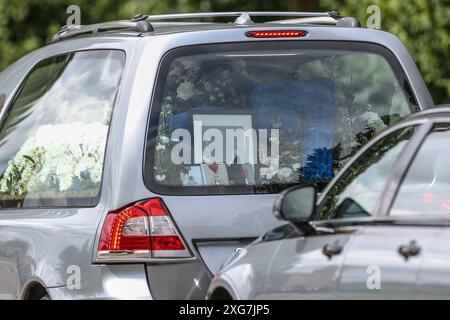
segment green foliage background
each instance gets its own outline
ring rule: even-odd
[[[162,13],[211,11],[270,10],[305,10],[312,11],[337,9],[341,14],[358,17],[364,26],[369,15],[366,11],[368,6],[372,4],[380,5],[381,11],[381,28],[400,37],[410,51],[425,79],[436,103],[450,103],[450,68],[448,51],[450,47],[450,0],[282,0],[162,0],[156,1],[144,0],[0,0],[0,70],[27,53],[43,45],[64,25],[67,18],[66,8],[72,4],[80,5],[82,12],[82,25],[116,19],[128,19],[139,13],[157,14]]]

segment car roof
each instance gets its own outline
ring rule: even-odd
[[[410,115],[404,119],[401,123],[416,120],[417,120],[440,117],[440,118],[445,117],[446,119],[446,117],[450,118],[450,104],[445,104],[443,105],[438,105]]]
[[[354,27],[360,27],[361,25],[358,20],[352,17],[343,17],[336,11],[329,12],[224,12],[194,13],[159,15],[138,15],[130,20],[122,20],[82,26],[63,26],[59,32],[53,38],[53,42],[81,36],[105,35],[112,36],[149,36],[187,32],[213,30],[236,29],[241,29],[251,27],[258,27],[285,26],[287,29],[289,26]],[[219,18],[229,22],[202,22],[197,20],[207,19],[209,20]],[[253,20],[257,18],[261,20],[264,16],[268,21],[259,22],[255,23]],[[285,19],[288,17],[295,17],[295,19]],[[183,21],[187,19],[196,21]],[[284,19],[274,19],[275,17]]]

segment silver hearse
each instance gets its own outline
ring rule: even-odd
[[[116,299],[135,298],[160,299],[203,299],[211,280],[225,260],[234,252],[281,223],[272,216],[272,206],[278,192],[298,183],[314,183],[323,187],[372,136],[408,115],[434,104],[412,59],[398,38],[386,32],[361,28],[355,18],[341,17],[338,13],[266,12],[234,12],[163,15],[157,16],[138,15],[134,19],[87,26],[63,27],[50,44],[22,58],[0,74],[0,299]],[[217,17],[224,22],[211,23]]]

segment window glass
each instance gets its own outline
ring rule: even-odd
[[[375,208],[380,196],[384,189],[396,162],[415,129],[411,127],[394,132],[381,140],[380,140],[360,157],[350,166],[327,194],[320,211],[320,219],[324,220],[361,217],[367,217],[373,215]]]
[[[54,57],[40,62],[29,74],[11,105],[1,126],[0,133],[0,207],[10,207],[95,205],[98,199],[102,177],[106,141],[112,110],[124,65],[124,54],[119,51],[86,51]]]
[[[352,155],[374,135],[411,112],[410,100],[403,88],[403,73],[388,51],[378,46],[361,46],[330,49],[323,45],[308,44],[308,48],[298,49],[298,44],[286,43],[269,44],[260,44],[199,47],[177,50],[169,54],[163,62],[152,108],[153,115],[148,138],[145,179],[156,191],[182,193],[226,193],[235,190],[254,192],[278,192],[292,184],[313,182],[325,185]]]
[[[402,183],[389,215],[397,216],[400,215],[450,215],[450,169],[449,163],[450,155],[450,125],[445,124],[436,126],[426,139],[420,149],[408,171]]]

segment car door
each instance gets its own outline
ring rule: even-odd
[[[337,283],[342,266],[348,247],[351,235],[356,229],[351,227],[344,227],[333,229],[322,229],[318,230],[318,235],[314,236],[293,238],[283,241],[274,257],[268,273],[265,290],[264,299],[332,299],[336,298]]]
[[[342,297],[340,279],[353,274],[347,263],[348,259],[353,264],[354,255],[349,248],[355,248],[353,241],[359,242],[360,236],[367,229],[365,224],[360,222],[372,220],[377,209],[378,201],[387,183],[394,166],[414,133],[414,128],[408,127],[393,132],[367,149],[359,158],[347,166],[344,171],[325,191],[319,202],[318,218],[322,221],[315,222],[317,235],[284,241],[276,256],[268,278],[266,291],[269,297],[278,298],[318,298],[323,299]],[[366,284],[366,276],[360,282]],[[360,256],[357,252],[356,259]]]
[[[415,299],[419,298],[416,286],[419,273],[419,269],[424,257],[424,253],[430,249],[432,241],[438,230],[431,227],[401,226],[384,226],[379,225],[365,227],[360,233],[354,236],[342,272],[339,288],[339,298],[346,299]]]
[[[423,222],[413,229],[415,235],[421,230],[432,228],[422,226],[425,224],[433,226],[435,233],[431,243],[427,242],[428,248],[422,248],[420,270],[416,281],[415,294],[421,299],[448,299],[450,295],[450,252],[449,248],[450,238],[450,231],[447,226],[450,212],[450,199],[449,195],[450,185],[450,174],[448,168],[448,159],[450,155],[450,124],[440,123],[433,126],[417,153],[401,184],[389,214],[399,219],[419,220]],[[423,242],[417,245],[424,246]]]
[[[415,151],[423,136],[423,131],[428,130],[425,125],[419,128],[412,126],[400,129],[386,135],[374,144],[349,167],[340,178],[348,183],[340,187],[339,180],[326,196],[325,204],[322,208],[322,214],[329,214],[330,210],[335,212],[335,218],[342,218],[346,219],[369,214],[374,218],[364,221],[358,221],[362,226],[360,230],[353,235],[350,247],[348,251],[339,281],[339,293],[338,298],[346,299],[409,298],[417,298],[415,287],[420,265],[423,257],[422,252],[428,249],[437,231],[434,227],[418,227],[409,221],[389,220],[384,217],[387,204],[395,193],[395,186],[393,182],[406,170]]]
[[[337,298],[357,298],[374,297],[373,291],[368,288],[378,288],[378,274],[381,268],[383,275],[384,285],[391,284],[395,286],[399,270],[405,273],[401,274],[407,282],[415,277],[418,270],[418,262],[407,262],[411,267],[406,270],[402,269],[401,265],[406,264],[405,259],[397,252],[400,245],[408,246],[413,239],[409,238],[409,230],[387,226],[380,222],[382,218],[378,216],[382,202],[382,196],[391,176],[396,172],[396,164],[401,162],[409,144],[411,138],[416,130],[414,127],[406,127],[393,131],[374,143],[363,152],[351,163],[328,189],[320,201],[320,218],[328,220],[335,225],[355,225],[356,230],[352,233],[351,240],[348,246],[343,266],[336,282]],[[417,236],[422,239],[424,235],[418,234]]]
[[[428,249],[423,252],[423,257],[416,283],[416,288],[417,294],[420,299],[449,299],[450,295],[450,252],[449,248],[450,238],[450,230],[447,228],[441,228],[440,232],[437,233]]]

